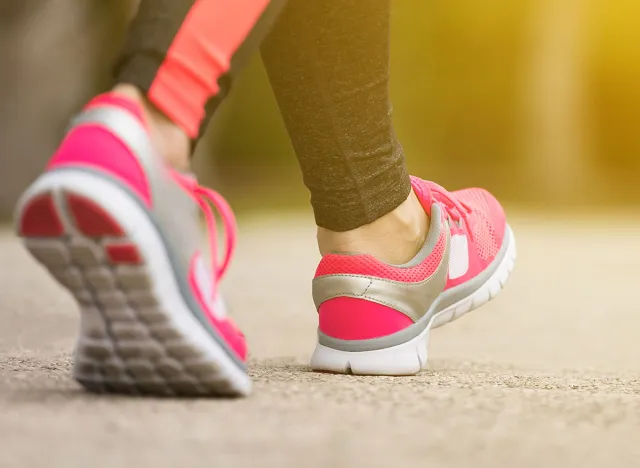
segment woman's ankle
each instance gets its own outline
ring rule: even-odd
[[[185,131],[172,121],[148,100],[143,92],[135,86],[127,84],[118,84],[113,88],[113,92],[127,97],[140,103],[143,109],[148,123],[152,141],[157,151],[166,162],[170,166],[178,170],[185,171],[190,169],[190,162],[191,142]]]
[[[342,232],[335,232],[319,227],[317,236],[320,252],[323,256],[332,253],[350,253],[369,254],[383,261],[393,264],[401,264],[410,261],[424,245],[428,233],[429,219],[413,190],[412,190],[407,200],[395,209],[372,223],[350,231]]]

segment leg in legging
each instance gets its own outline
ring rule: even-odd
[[[174,169],[188,166],[190,148],[229,85],[229,74],[236,66],[245,43],[258,40],[253,32],[271,13],[268,0],[143,0],[118,67],[116,91],[95,97],[72,122],[68,132],[43,173],[23,194],[16,210],[16,225],[29,250],[73,295],[81,307],[83,320],[76,355],[75,378],[90,391],[164,395],[247,395],[251,387],[246,367],[247,348],[244,336],[227,316],[219,287],[234,252],[236,229],[231,209],[219,194],[198,185],[196,181]],[[152,365],[142,350],[153,349],[179,363],[170,369],[160,363]],[[100,360],[88,343],[100,343]],[[221,222],[216,224],[215,206]],[[131,336],[130,330],[145,330]],[[203,236],[208,248],[203,252]],[[202,230],[203,218],[208,229]]]
[[[116,66],[116,90],[142,102],[147,112],[155,144],[174,166],[183,169],[187,168],[192,148],[206,126],[218,105],[228,93],[233,79],[266,35],[282,7],[285,0],[143,0],[131,27],[125,46]]]
[[[290,0],[263,44],[262,53],[266,68],[301,168],[305,183],[311,194],[311,202],[315,215],[321,253],[351,251],[367,252],[392,262],[402,262],[412,258],[423,243],[427,232],[427,218],[412,190],[403,152],[394,132],[389,92],[390,0],[329,0],[321,2]]]

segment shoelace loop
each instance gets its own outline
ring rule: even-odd
[[[460,200],[453,194],[441,186],[433,182],[429,182],[429,187],[433,199],[443,205],[450,219],[457,222],[461,220],[464,222],[470,236],[472,234],[471,227],[468,215],[472,212],[472,208]]]
[[[170,171],[176,181],[191,194],[200,207],[203,212],[208,232],[209,246],[211,261],[211,270],[214,276],[214,286],[213,290],[215,295],[217,281],[223,277],[228,268],[235,249],[237,236],[237,227],[235,217],[231,208],[222,195],[211,189],[201,186],[194,177],[180,173],[176,171]],[[223,224],[224,232],[225,251],[221,263],[219,260],[219,254],[217,242],[217,226],[216,217],[212,207],[215,207]]]

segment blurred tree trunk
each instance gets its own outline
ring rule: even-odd
[[[536,190],[536,198],[549,202],[556,200],[560,197],[564,200],[575,199],[588,180],[588,160],[585,156],[586,149],[584,120],[585,88],[584,52],[585,38],[583,33],[585,1],[579,0],[541,0],[535,3],[532,26],[530,83],[527,92],[527,126],[529,134],[527,139],[529,159],[527,166],[527,179],[533,181],[536,187],[543,190]]]
[[[10,216],[17,196],[39,173],[62,135],[69,118],[93,92],[110,84],[106,73],[120,45],[127,20],[137,2],[132,0],[3,0],[0,4],[0,55],[3,65],[0,70],[0,159],[0,215],[4,219]]]

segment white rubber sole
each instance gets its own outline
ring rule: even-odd
[[[387,375],[391,376],[414,375],[424,368],[427,362],[428,354],[429,335],[431,330],[451,322],[480,307],[496,297],[504,287],[515,265],[516,255],[516,246],[513,232],[508,227],[509,246],[504,258],[492,276],[477,290],[469,296],[439,312],[433,317],[423,332],[416,337],[402,344],[393,347],[371,351],[353,352],[338,350],[318,344],[312,356],[310,365],[312,369],[316,371],[360,375]]]
[[[69,170],[44,174],[23,194],[16,211],[16,219],[26,248],[65,287],[72,293],[80,306],[81,324],[75,355],[74,378],[90,391],[165,396],[244,396],[251,392],[251,382],[246,372],[198,320],[183,298],[162,238],[146,212],[125,190],[106,179],[88,172]],[[123,233],[116,237],[87,235],[79,229],[78,216],[69,206],[71,199],[99,209],[110,223],[114,221]],[[37,222],[42,210],[29,209],[37,204],[46,206],[49,197],[50,205],[64,228],[59,236],[39,236]],[[140,260],[131,265],[114,263],[107,250],[121,244],[138,252]]]

